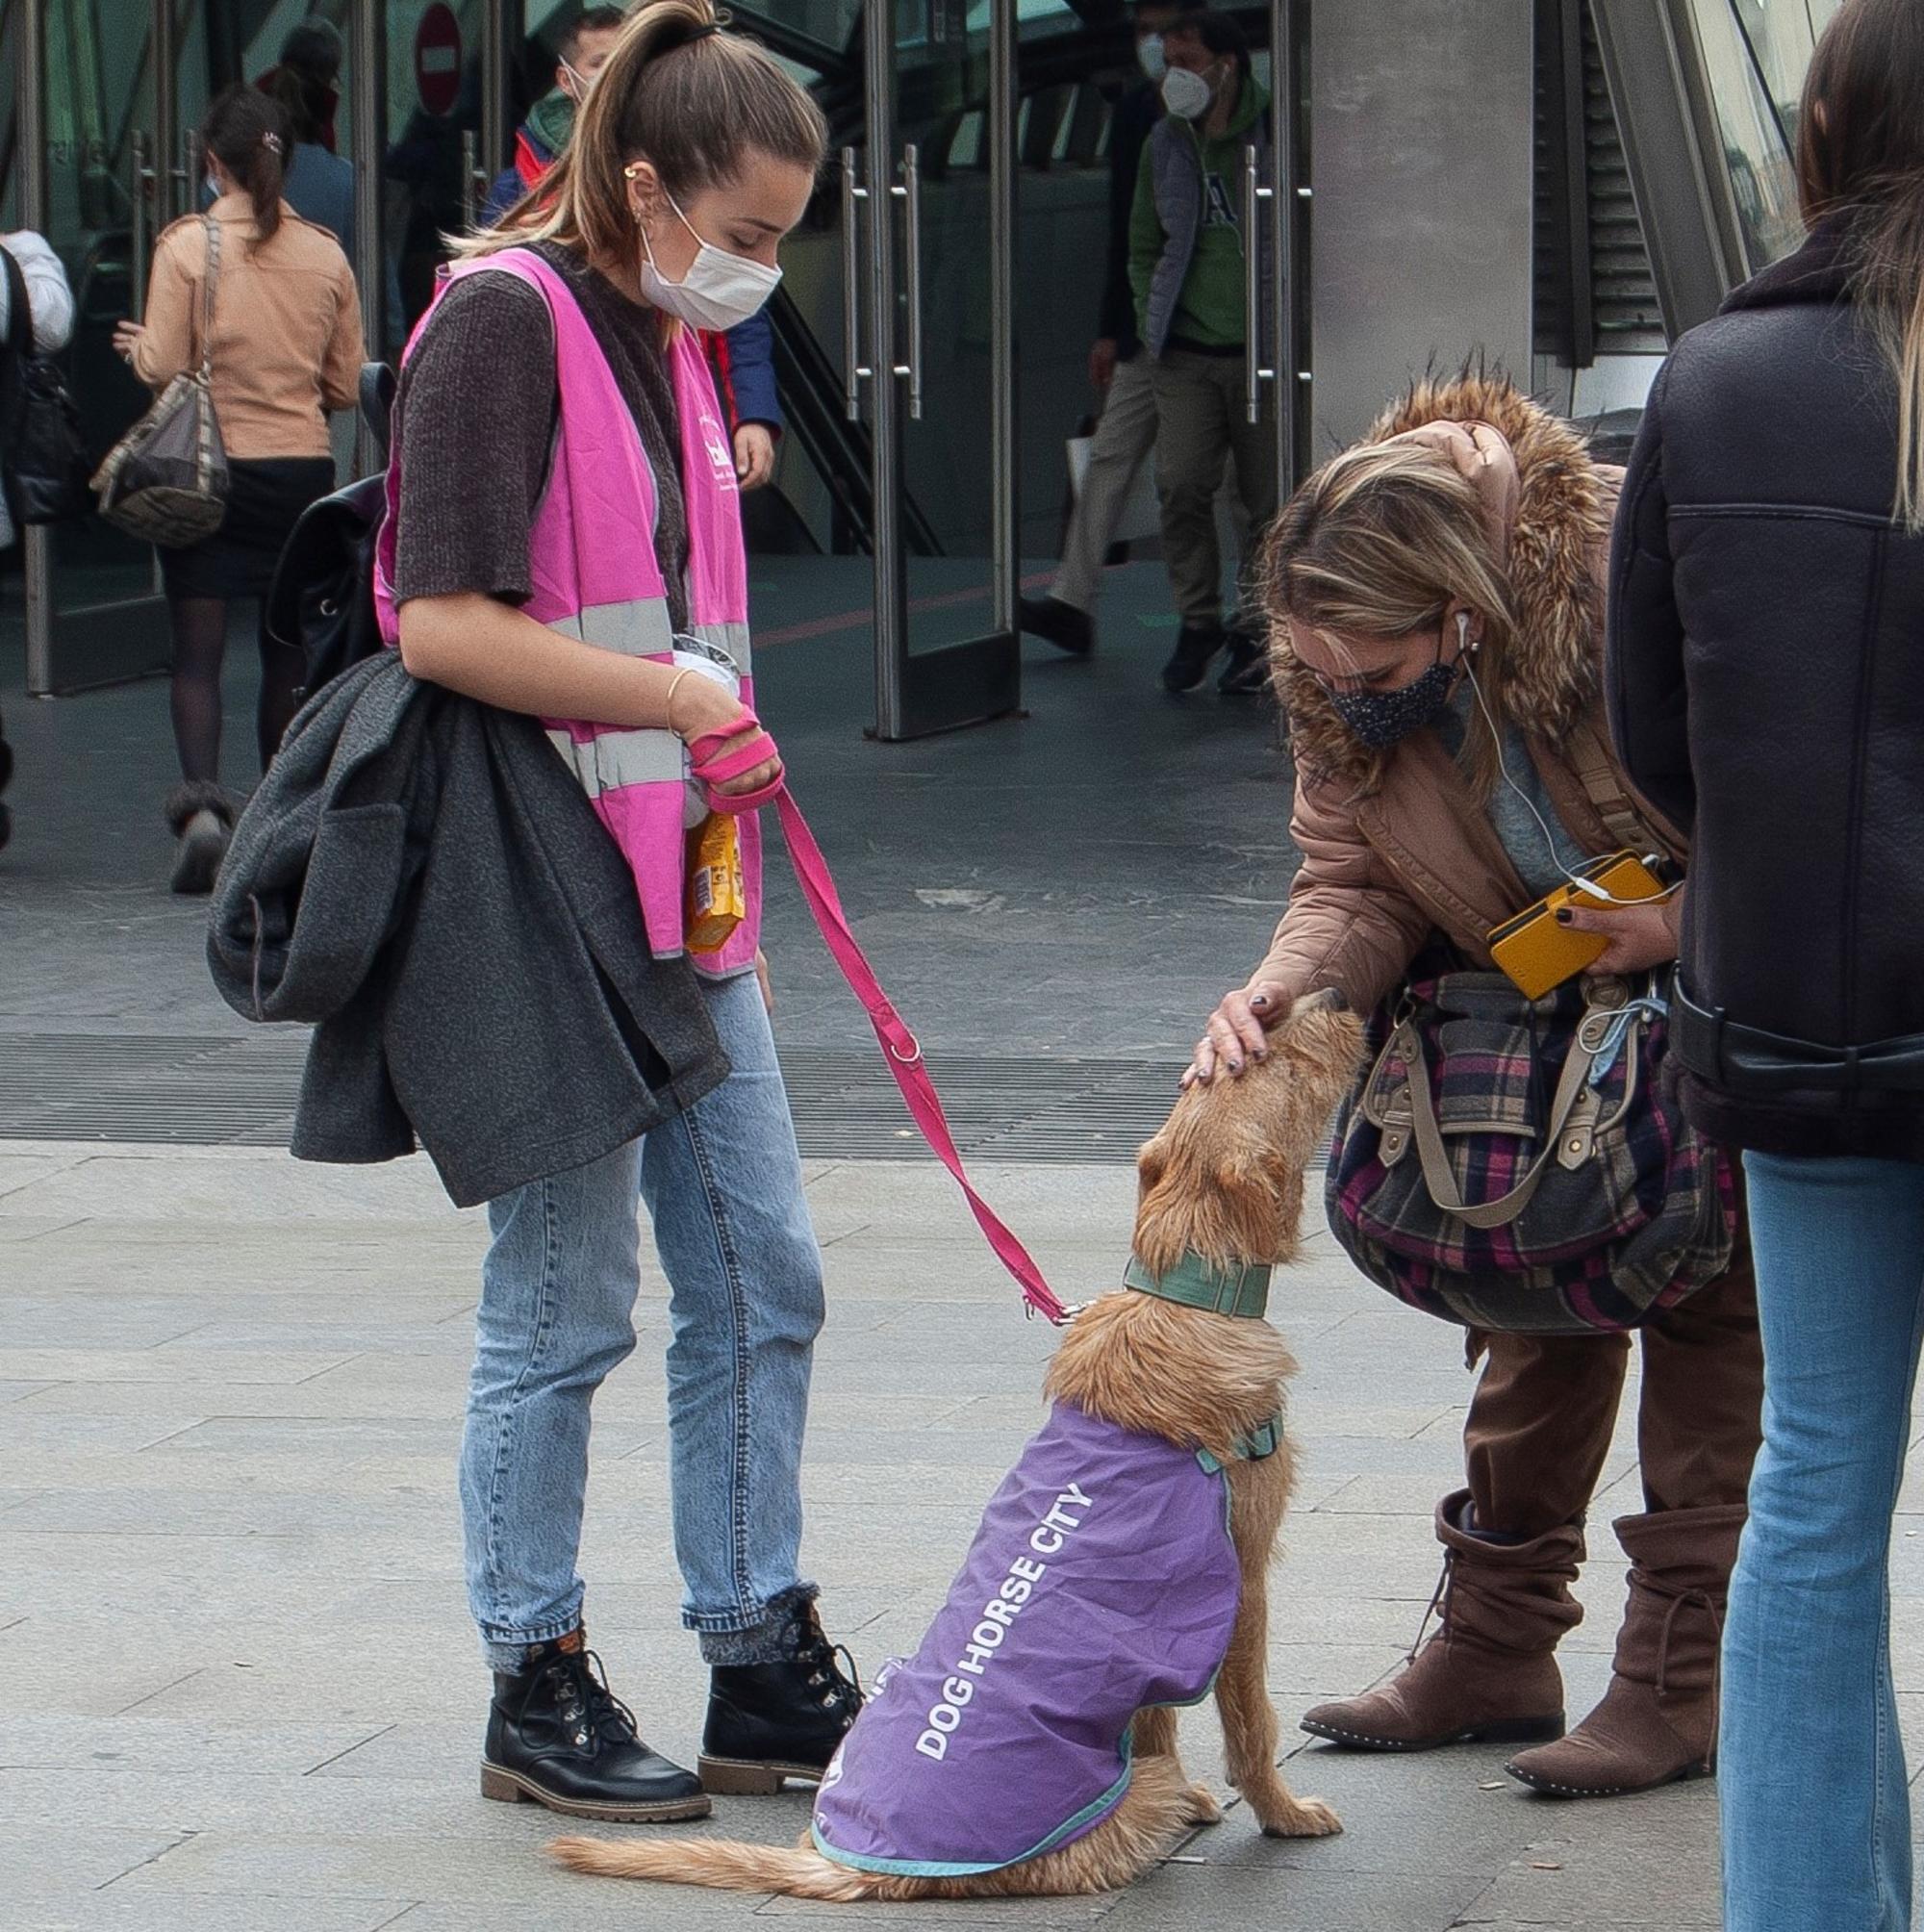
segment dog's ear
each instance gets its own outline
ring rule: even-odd
[[[1166,1170],[1168,1157],[1163,1134],[1159,1133],[1139,1148],[1136,1164],[1139,1180],[1145,1189],[1152,1187],[1158,1183]]]

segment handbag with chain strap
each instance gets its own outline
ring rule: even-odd
[[[213,328],[219,258],[219,225],[212,217],[202,217],[208,244],[201,301],[201,355],[198,367],[174,376],[145,415],[114,445],[91,481],[104,519],[135,536],[167,547],[186,547],[214,535],[224,518],[229,486],[228,464],[214,407],[211,387]]]

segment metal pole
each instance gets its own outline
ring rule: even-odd
[[[992,627],[1000,632],[1015,632],[1020,580],[1020,533],[1017,470],[1014,242],[1016,215],[1016,0],[992,0],[990,16],[988,130],[990,221],[992,543]]]
[[[481,66],[481,114],[480,145],[483,170],[477,184],[490,182],[506,158],[507,136],[506,62],[506,0],[486,0]],[[486,190],[483,186],[476,197],[477,209]]]
[[[27,0],[21,15],[15,117],[20,172],[20,214],[24,227],[44,234],[50,224],[44,84],[45,58],[44,0]],[[32,526],[24,531],[27,693],[44,697],[52,692],[52,531],[44,526]]]
[[[154,0],[151,68],[154,96],[152,166],[154,171],[153,229],[155,234],[193,205],[193,192],[190,187],[178,207],[173,192],[176,177],[173,165],[178,149],[177,129],[179,82],[173,0]]]
[[[383,180],[386,11],[382,0],[355,0],[349,23],[349,49],[355,202],[356,262],[367,352],[372,360],[386,357],[386,286]],[[375,466],[375,448],[366,423],[357,426],[356,470],[365,474]]]
[[[1307,272],[1307,251],[1300,245],[1310,191],[1303,176],[1303,142],[1300,123],[1303,88],[1298,0],[1271,0],[1272,71],[1277,83],[1273,109],[1276,159],[1269,219],[1276,311],[1276,428],[1278,501],[1287,501],[1300,480],[1301,424],[1306,418],[1310,402],[1307,347],[1300,322],[1304,310],[1303,278]]]
[[[867,140],[866,169],[870,211],[869,293],[875,379],[872,387],[872,463],[876,735],[885,740],[900,738],[903,729],[907,644],[906,580],[900,547],[900,413],[896,369],[897,291],[893,212],[895,181],[894,44],[887,13],[871,0],[864,16]]]

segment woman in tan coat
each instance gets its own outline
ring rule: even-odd
[[[1589,860],[1625,845],[1599,810],[1637,821],[1642,849],[1684,859],[1683,837],[1632,790],[1611,754],[1600,692],[1603,577],[1618,475],[1591,461],[1579,435],[1499,380],[1422,384],[1359,445],[1313,475],[1280,516],[1267,547],[1276,680],[1290,711],[1299,775],[1292,832],[1304,859],[1269,955],[1210,1018],[1191,1077],[1237,1075],[1299,995],[1332,986],[1365,1013],[1398,987],[1420,952],[1441,945],[1466,969],[1493,969],[1485,935]],[[1730,1272],[1645,1324],[1639,1438],[1644,1509],[1614,1525],[1633,1567],[1611,1687],[1600,1706],[1567,1736],[1555,1645],[1582,1614],[1569,1589],[1585,1551],[1582,1523],[1608,1449],[1628,1362],[1628,1337],[1470,1334],[1468,1360],[1483,1363],[1465,1423],[1466,1485],[1438,1503],[1434,1525],[1447,1556],[1441,1629],[1398,1676],[1365,1694],[1310,1711],[1304,1729],[1350,1747],[1409,1752],[1467,1740],[1539,1741],[1506,1767],[1533,1788],[1567,1796],[1620,1793],[1707,1772],[1714,1764],[1715,1648],[1759,1429],[1760,1356],[1749,1258],[1742,1239]],[[1675,958],[1674,904],[1574,912],[1570,919],[1610,938],[1595,971],[1634,973]]]
[[[204,892],[211,886],[233,814],[219,781],[220,675],[231,598],[265,597],[281,549],[302,510],[336,485],[327,415],[354,405],[363,352],[356,281],[336,239],[296,216],[283,199],[285,167],[294,137],[284,108],[260,90],[238,84],[215,98],[201,129],[215,200],[205,216],[186,217],[164,232],[157,244],[143,323],[120,322],[114,343],[139,377],[156,391],[201,363],[210,222],[219,230],[211,336],[211,384],[215,414],[229,463],[230,486],[223,521],[213,535],[190,547],[161,548],[161,566],[173,632],[172,716],[183,779],[167,801],[166,813],[180,845],[172,885],[179,892]],[[264,769],[294,713],[301,664],[265,645],[256,737]]]

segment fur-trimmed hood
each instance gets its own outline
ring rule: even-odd
[[[1420,381],[1375,423],[1363,442],[1377,444],[1439,421],[1484,425],[1501,439],[1494,467],[1506,471],[1496,494],[1507,511],[1507,571],[1519,622],[1505,678],[1512,714],[1531,734],[1560,746],[1597,699],[1603,641],[1603,581],[1620,472],[1592,461],[1582,435],[1500,376],[1467,372],[1452,379]],[[1275,682],[1289,713],[1295,755],[1305,774],[1347,782],[1362,794],[1376,791],[1390,753],[1363,747],[1343,725],[1322,686],[1289,648],[1282,626],[1276,625],[1271,645]]]

